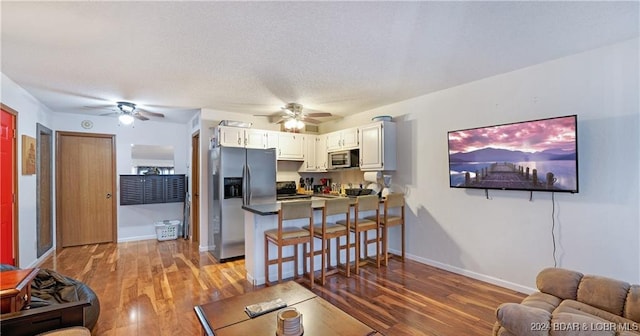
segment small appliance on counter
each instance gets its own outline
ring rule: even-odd
[[[381,197],[386,197],[391,191],[392,176],[390,175],[383,175],[383,179],[384,187],[381,192]]]

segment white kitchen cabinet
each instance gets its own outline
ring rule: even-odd
[[[245,144],[245,148],[263,149],[267,148],[267,131],[258,129],[245,129],[244,138]]]
[[[355,149],[359,148],[359,128],[350,128],[343,130],[337,131],[327,134],[327,152],[331,152],[343,150]]]
[[[220,146],[229,147],[237,147],[261,149],[267,148],[267,131],[265,130],[246,128],[227,126],[218,126],[219,134],[219,142]]]
[[[275,131],[266,131],[267,142],[266,147],[267,148],[274,148],[278,149],[279,145],[279,133],[281,132]]]
[[[297,133],[279,132],[277,158],[280,160],[289,160],[300,161],[304,160],[305,144],[303,135]]]
[[[327,135],[318,135],[316,138],[316,159],[317,171],[323,172],[327,170],[328,166],[327,138]]]
[[[380,121],[360,127],[360,169],[364,171],[396,170],[396,126],[394,122]]]
[[[303,135],[304,147],[305,152],[304,155],[304,161],[299,170],[301,172],[317,172],[318,168],[316,160],[316,150],[317,136],[309,134]]]
[[[218,130],[219,144],[220,146],[229,147],[244,147],[244,134],[245,128],[226,126],[218,126]]]

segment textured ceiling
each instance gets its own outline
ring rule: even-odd
[[[153,112],[165,113],[169,121],[187,121],[195,109],[205,108],[252,114],[272,114],[287,102],[299,102],[307,108],[343,116],[631,38],[639,36],[638,2],[260,2],[4,2],[0,4],[2,19],[1,71],[54,111],[96,115],[107,111],[95,108],[121,100],[132,101]]]

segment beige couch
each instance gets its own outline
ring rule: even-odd
[[[640,336],[640,286],[600,276],[584,275],[578,272],[557,268],[547,268],[540,272],[535,280],[539,290],[526,298],[520,304],[508,303],[500,305],[496,311],[497,321],[493,329],[493,336],[530,336],[554,335],[570,336],[577,335],[610,336]]]

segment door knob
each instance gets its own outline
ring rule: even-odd
[[[111,193],[107,193],[106,196],[107,199],[110,199],[112,195]]]

